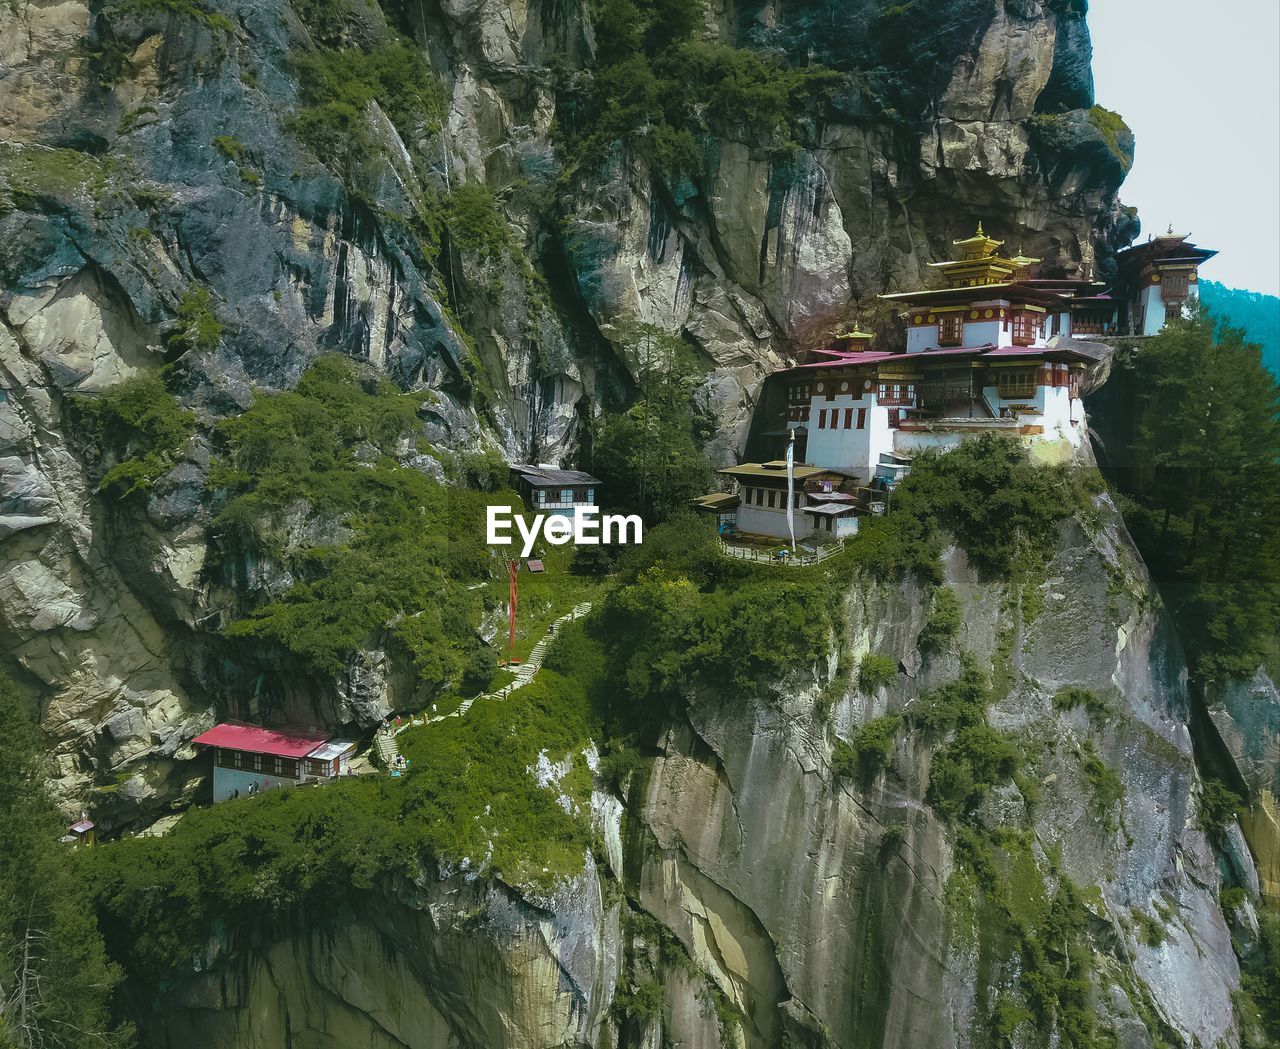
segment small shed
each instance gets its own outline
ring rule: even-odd
[[[695,498],[691,505],[695,511],[715,518],[717,533],[724,534],[735,530],[738,507],[742,504],[740,496],[729,493],[712,493]]]
[[[69,826],[68,833],[63,840],[77,847],[92,847],[96,841],[96,835],[95,824],[87,818],[83,818]]]
[[[514,464],[510,467],[512,484],[530,508],[554,516],[572,517],[577,507],[596,507],[601,482],[590,474],[580,470],[564,469],[544,464]]]

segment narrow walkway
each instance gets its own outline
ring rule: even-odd
[[[425,718],[425,724],[432,724],[451,718],[464,716],[476,700],[483,698],[504,699],[514,691],[528,684],[533,680],[541,666],[550,642],[560,625],[586,615],[592,607],[591,602],[583,602],[551,623],[546,633],[537,641],[526,660],[516,670],[515,679],[495,692],[464,700],[455,710],[447,714]],[[420,725],[424,723],[421,719],[415,719],[396,728],[397,733],[414,724]]]
[[[773,551],[751,546],[738,546],[721,540],[721,551],[727,557],[777,565],[794,566],[803,566],[816,564],[837,553],[843,548],[839,542],[825,544],[819,547],[815,553],[801,552],[794,554],[788,553],[786,557],[775,557]],[[782,545],[787,541],[781,540]]]

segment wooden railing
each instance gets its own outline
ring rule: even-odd
[[[757,547],[732,544],[721,540],[721,551],[726,557],[768,564],[794,566],[805,566],[817,564],[840,550],[841,544],[836,542],[820,546],[815,553],[799,550],[794,554],[788,549],[784,556],[779,556],[776,550],[768,550]]]

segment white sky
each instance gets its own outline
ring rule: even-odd
[[[1177,232],[1189,232],[1196,243],[1222,252],[1201,269],[1203,276],[1234,287],[1280,295],[1280,2],[1270,0],[1090,0],[1088,19],[1093,43],[1097,102],[1123,116],[1136,135],[1136,161],[1121,190],[1122,200],[1138,208],[1143,228],[1140,240],[1173,224]]]

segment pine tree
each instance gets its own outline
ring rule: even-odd
[[[1276,649],[1276,625],[1280,620],[1280,389],[1262,363],[1258,347],[1247,343],[1239,330],[1220,329],[1215,343],[1213,322],[1204,314],[1190,320],[1172,320],[1160,335],[1143,341],[1133,352],[1137,430],[1128,461],[1137,465],[1116,478],[1132,499],[1126,519],[1176,620],[1194,671],[1205,681],[1250,673]]]
[[[108,1002],[121,974],[107,959],[87,891],[70,847],[60,841],[66,825],[45,785],[48,766],[42,740],[13,681],[0,670],[0,738],[5,744],[4,760],[0,762],[0,1047],[19,1049],[88,1049],[123,1049],[133,1043],[131,1031],[110,1025]]]

